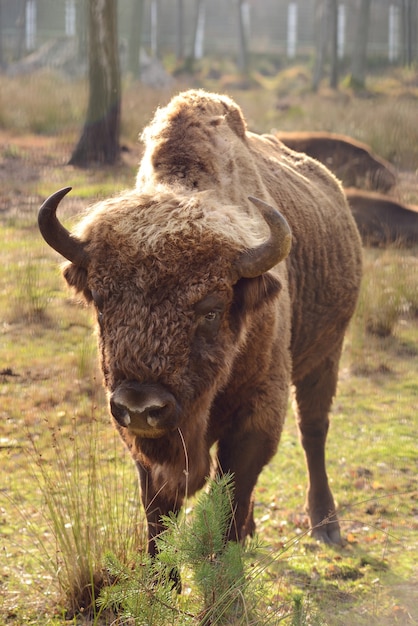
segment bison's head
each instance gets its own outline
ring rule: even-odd
[[[102,366],[112,414],[121,431],[146,439],[159,438],[184,425],[185,420],[197,421],[204,432],[210,405],[217,391],[227,383],[236,355],[242,348],[248,326],[264,307],[269,305],[280,290],[279,278],[267,272],[289,253],[291,239],[289,227],[281,214],[263,201],[251,197],[268,226],[269,235],[250,249],[244,245],[240,234],[249,218],[234,207],[220,207],[195,195],[178,197],[169,190],[152,196],[131,192],[98,205],[83,222],[77,234],[70,234],[56,218],[57,206],[70,188],[66,188],[50,196],[41,207],[39,215],[40,230],[47,243],[68,260],[63,272],[67,282],[95,306],[98,320]]]
[[[180,184],[184,187],[196,191],[217,188],[219,198],[224,188],[228,198],[235,197],[230,195],[243,187],[239,179],[244,168],[247,184],[255,190],[255,182],[258,178],[246,140],[246,123],[240,107],[227,96],[209,93],[202,90],[189,90],[174,97],[167,106],[157,110],[153,120],[144,130],[141,137],[145,148],[137,176],[137,189],[141,188],[151,180],[161,183]]]

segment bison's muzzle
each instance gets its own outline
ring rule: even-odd
[[[135,381],[122,381],[110,396],[110,407],[112,415],[120,426],[125,427],[137,435],[148,438],[159,438],[168,432],[176,429],[178,425],[179,407],[173,395],[162,386],[158,384],[141,384]]]

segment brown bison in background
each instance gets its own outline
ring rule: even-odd
[[[402,247],[418,244],[418,209],[405,205],[384,194],[392,190],[397,182],[392,168],[386,161],[372,154],[369,147],[345,136],[323,132],[280,132],[275,136],[293,150],[304,153],[318,160],[331,169],[342,182],[345,187],[350,207],[362,238],[363,245],[382,246],[393,244]],[[383,193],[378,193],[370,190],[376,190]]]
[[[415,245],[418,241],[418,207],[404,205],[392,198],[381,194],[350,188],[345,190],[346,196],[363,241],[366,245],[381,246],[392,244],[399,246]]]
[[[305,153],[326,165],[342,182],[345,187],[355,187],[379,191],[386,193],[396,185],[396,177],[390,164],[383,159],[373,154],[368,146],[359,142],[348,136],[325,132],[310,132],[277,132],[276,137],[291,149]]]
[[[230,538],[241,540],[254,531],[252,495],[259,473],[276,452],[288,403],[289,384],[294,383],[297,418],[309,474],[307,508],[314,537],[329,543],[340,543],[341,535],[325,466],[325,444],[345,330],[355,308],[361,276],[361,240],[339,183],[322,164],[288,149],[273,136],[248,133],[240,108],[229,98],[200,91],[188,91],[174,98],[166,108],[160,109],[144,135],[145,151],[134,190],[95,205],[71,235],[56,219],[56,207],[69,189],[61,190],[46,200],[39,213],[39,226],[46,241],[69,261],[64,270],[66,281],[92,303],[97,313],[101,362],[113,420],[137,465],[149,531],[149,551],[155,553],[155,536],[162,531],[161,516],[180,509],[184,498],[202,487],[211,470],[210,448],[216,443],[218,471],[234,473],[235,487]]]

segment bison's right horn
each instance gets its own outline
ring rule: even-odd
[[[38,223],[41,234],[47,243],[55,250],[68,260],[81,267],[87,268],[88,263],[88,255],[84,244],[79,240],[71,235],[58,220],[56,216],[56,211],[59,203],[63,198],[71,189],[71,187],[66,187],[56,192],[47,198],[40,208],[38,216]]]
[[[260,211],[263,217],[270,229],[270,235],[269,239],[257,247],[247,250],[241,254],[237,261],[236,266],[237,271],[240,277],[249,278],[254,278],[266,272],[288,256],[290,251],[292,238],[291,231],[287,221],[281,213],[269,204],[255,197],[249,196],[248,198]]]

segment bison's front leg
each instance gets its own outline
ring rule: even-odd
[[[298,414],[298,424],[307,464],[309,481],[307,495],[307,503],[306,507],[310,518],[312,536],[328,544],[341,544],[341,536],[333,497],[328,482],[325,459],[325,446],[329,423],[329,413],[333,397],[336,389],[340,348],[333,356],[329,357],[301,380],[295,382]]]
[[[152,472],[143,467],[140,462],[136,461],[136,465],[138,470],[141,490],[141,497],[147,519],[148,533],[148,553],[154,558],[158,550],[156,540],[165,529],[160,518],[166,516],[171,512],[177,514],[181,508],[182,502],[182,497],[168,498],[163,494],[164,490],[156,490],[152,476]],[[173,587],[179,594],[181,591],[181,581],[180,574],[176,567],[167,572],[168,578]]]
[[[148,551],[151,556],[155,556],[157,550],[156,539],[160,536],[164,529],[161,519],[162,516],[166,516],[171,512],[177,514],[182,506],[182,496],[178,493],[173,497],[167,497],[164,489],[157,489],[154,483],[152,472],[143,467],[141,463],[136,460],[136,465],[138,470],[141,490],[141,497],[147,520],[148,532]]]
[[[234,499],[232,507],[231,525],[228,539],[243,541],[247,535],[252,536],[255,530],[255,525],[253,517],[253,511],[252,494],[261,470],[274,454],[276,450],[279,436],[275,438],[260,431],[232,432],[219,442],[218,457],[219,468],[222,473],[232,472],[234,476]]]

